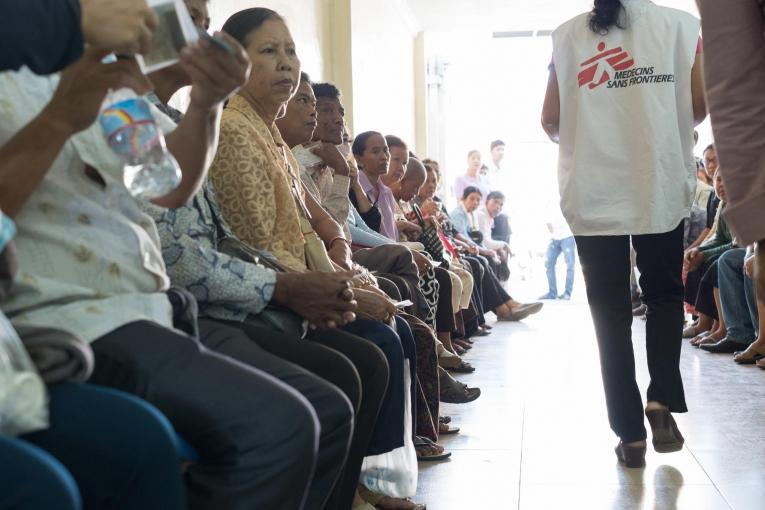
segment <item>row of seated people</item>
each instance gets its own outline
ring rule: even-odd
[[[711,186],[699,185],[700,190],[697,210],[701,221],[695,223],[692,215],[684,262],[686,277],[685,299],[688,310],[696,319],[685,329],[683,335],[691,344],[708,352],[722,354],[732,354],[735,363],[765,367],[765,335],[765,307],[757,299],[753,280],[755,259],[753,246],[740,246],[728,225],[724,213],[727,206],[727,196],[722,174],[718,165],[715,147],[711,145],[704,150],[704,168],[711,181]],[[697,223],[697,232],[692,228]]]
[[[61,482],[60,508],[108,508],[312,509],[415,508],[416,466],[410,459],[437,460],[449,457],[437,439],[457,430],[439,411],[440,402],[466,403],[479,397],[480,390],[458,382],[450,373],[476,370],[458,355],[473,346],[474,336],[490,334],[484,313],[494,312],[500,320],[521,320],[542,307],[513,301],[498,280],[495,255],[454,226],[434,195],[439,175],[410,154],[403,140],[369,131],[351,140],[344,128],[341,95],[332,84],[313,84],[300,70],[297,48],[281,15],[266,8],[238,11],[216,35],[235,51],[202,42],[185,48],[177,65],[144,76],[132,59],[104,65],[101,52],[89,51],[58,75],[37,76],[28,69],[0,74],[2,194],[3,234],[18,230],[6,249],[9,286],[1,307],[26,344],[37,330],[65,339],[90,361],[75,377],[49,379],[51,422],[48,430],[22,436],[63,463],[46,471]],[[123,183],[124,162],[112,152],[94,120],[108,89],[131,87],[154,102],[153,113],[183,174],[178,188],[148,202],[133,198]],[[174,92],[191,84],[190,103],[184,114],[166,105]],[[206,3],[188,0],[198,26],[207,29]],[[175,433],[194,449],[179,471]],[[35,481],[39,462],[18,476]],[[18,484],[18,498],[38,498]],[[15,438],[6,465],[20,453]],[[25,507],[51,508],[49,499]],[[428,231],[442,243],[424,243]]]

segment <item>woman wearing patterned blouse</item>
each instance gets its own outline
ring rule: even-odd
[[[287,103],[298,88],[300,79],[300,63],[290,31],[279,14],[265,8],[252,8],[235,13],[224,25],[223,30],[235,38],[245,47],[252,62],[252,71],[249,81],[229,102],[222,116],[218,151],[210,171],[210,176],[222,214],[236,236],[249,245],[268,252],[282,265],[293,271],[303,272],[307,270],[305,237],[300,218],[308,219],[312,228],[324,242],[332,262],[346,270],[352,267],[350,245],[341,228],[311,195],[305,192],[299,174],[299,166],[274,121],[285,112]],[[393,317],[397,310],[378,288],[354,288],[359,314],[376,320],[339,321],[338,326],[377,345],[387,357],[390,370],[389,385],[371,438],[354,436],[351,450],[362,447],[370,455],[383,454],[408,445],[404,435],[405,357],[410,359],[409,376],[414,382],[416,365],[414,340],[406,322],[396,318],[396,332],[382,322]],[[359,460],[354,482],[358,481]]]

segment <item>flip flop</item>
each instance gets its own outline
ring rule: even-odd
[[[460,361],[458,365],[451,367],[443,367],[445,370],[456,373],[462,373],[466,374],[475,372],[476,369],[471,364],[464,361]]]
[[[445,460],[451,457],[452,453],[445,451],[441,453],[435,453],[428,455],[421,455],[418,450],[417,457],[418,462],[433,462]],[[415,450],[429,449],[431,451],[441,445],[435,445],[435,443],[427,438],[418,436],[415,440]]]
[[[756,364],[760,360],[765,358],[765,354],[763,354],[758,351],[750,346],[744,351],[734,353],[734,361],[741,365],[747,365]]]
[[[439,423],[439,435],[451,435],[459,433],[461,429],[458,427],[451,427],[447,424],[443,423]]]

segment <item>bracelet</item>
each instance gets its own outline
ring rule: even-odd
[[[340,240],[347,244],[350,249],[351,243],[351,242],[344,237],[342,236],[338,236],[334,238],[328,243],[327,242],[327,247],[328,249],[332,249],[332,247],[335,241]]]

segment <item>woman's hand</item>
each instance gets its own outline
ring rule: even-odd
[[[421,204],[420,208],[424,215],[432,217],[438,217],[441,211],[439,206],[436,202],[431,199],[427,199]]]
[[[412,241],[416,241],[422,233],[422,228],[414,223],[404,220],[398,220],[396,224],[398,232],[405,236],[408,240]]]
[[[351,260],[351,256],[352,254],[349,245],[345,239],[337,238],[331,242],[331,245],[327,251],[329,257],[332,261],[343,269],[348,271],[352,269],[353,264]]]
[[[692,272],[697,270],[701,265],[704,261],[704,256],[702,252],[697,248],[693,248],[686,251],[683,262],[683,269],[687,272]]]
[[[346,324],[355,320],[356,316],[357,303],[354,298],[355,293],[351,286],[351,281],[354,275],[350,272],[325,273],[309,271],[305,273],[278,273],[276,285],[272,298],[273,302],[287,307],[308,321],[313,329],[332,329]]]
[[[426,274],[433,267],[432,263],[429,258],[424,255],[416,250],[412,250],[412,253],[414,261],[417,266],[420,276]]]
[[[359,317],[386,323],[392,319],[397,310],[392,301],[380,291],[376,289],[354,289],[354,295],[358,304],[357,313]]]

